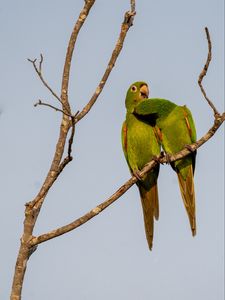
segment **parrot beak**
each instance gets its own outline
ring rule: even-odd
[[[149,94],[149,90],[147,85],[145,84],[143,84],[140,88],[140,98],[141,98],[143,99],[148,98]]]

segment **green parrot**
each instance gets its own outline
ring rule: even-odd
[[[155,98],[153,99],[146,99],[143,101],[135,108],[134,115],[136,114],[144,119],[155,120],[156,126],[158,128],[157,132],[163,148],[167,154],[174,154],[185,147],[192,149],[188,145],[196,141],[196,131],[194,122],[190,110],[185,106],[179,106],[168,100]],[[181,159],[171,163],[172,168],[176,171],[178,178],[179,185],[184,204],[187,212],[193,237],[196,233],[195,198],[194,184],[193,175],[194,177],[196,150],[187,156]]]
[[[148,97],[149,93],[148,87],[145,82],[134,82],[129,88],[126,95],[125,103],[127,111],[125,120],[122,127],[122,145],[125,157],[127,161],[130,170],[138,179],[137,185],[139,189],[142,205],[146,236],[150,250],[152,249],[154,226],[154,218],[158,221],[159,213],[157,181],[159,171],[159,164],[141,179],[139,172],[149,160],[160,154],[160,143],[155,129],[152,125],[151,121],[145,120],[141,120],[137,112],[134,113],[140,104]]]

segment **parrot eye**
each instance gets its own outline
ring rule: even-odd
[[[138,91],[137,90],[137,87],[135,85],[131,87],[131,91],[134,92]]]

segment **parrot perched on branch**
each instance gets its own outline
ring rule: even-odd
[[[150,250],[152,249],[154,228],[154,218],[157,220],[159,216],[158,192],[157,185],[157,180],[159,172],[159,164],[142,178],[140,178],[139,172],[144,166],[147,163],[156,156],[160,155],[160,143],[154,125],[155,120],[151,121],[148,117],[146,121],[141,114],[139,117],[138,110],[139,105],[148,98],[149,94],[148,85],[144,82],[136,82],[130,86],[127,92],[125,103],[127,111],[125,120],[122,127],[122,145],[125,157],[127,161],[130,171],[139,179],[137,183],[139,190],[142,204],[145,228],[146,236]]]
[[[190,110],[185,106],[179,106],[170,101],[163,99],[159,99],[146,99],[136,106],[133,113],[146,120],[146,119],[154,123],[154,120],[158,129],[157,131],[164,150],[167,154],[174,154],[186,147],[191,150],[191,148],[187,146],[196,141],[196,131],[194,122]],[[196,152],[196,150],[183,158],[171,163],[172,168],[176,171],[178,178],[179,185],[184,204],[188,215],[193,237],[196,233],[195,199],[194,183],[193,176],[194,176]]]

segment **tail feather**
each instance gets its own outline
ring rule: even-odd
[[[192,235],[195,236],[196,234],[196,224],[195,205],[195,192],[194,187],[193,172],[192,165],[190,165],[186,179],[185,181],[181,174],[182,173],[177,172],[180,189],[183,200],[188,216],[192,232]]]
[[[157,184],[155,185],[151,188],[151,200],[152,198],[154,202],[153,206],[154,204],[154,216],[157,221],[159,218],[159,206],[158,195],[158,191]]]
[[[145,229],[146,236],[149,248],[152,250],[154,231],[154,216],[157,221],[159,217],[158,191],[157,186],[157,184],[156,184],[148,191],[147,192],[144,188],[140,187],[140,192],[142,204],[144,221]]]

